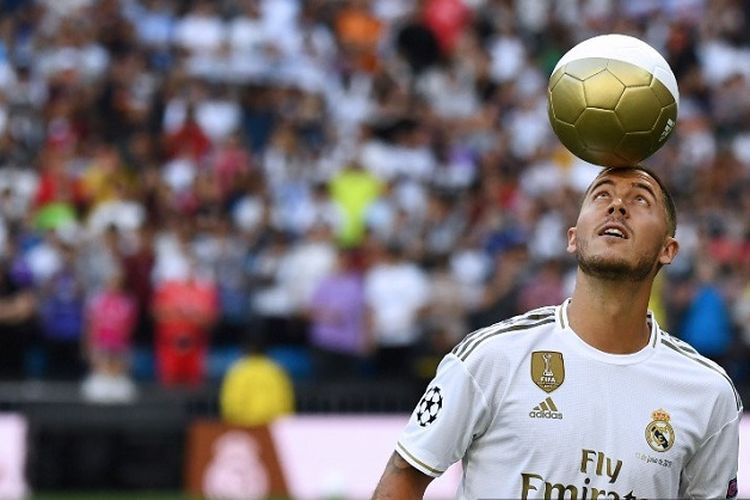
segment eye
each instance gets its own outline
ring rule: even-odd
[[[650,201],[649,200],[646,196],[639,194],[635,196],[635,201],[641,204],[648,205],[650,205]]]
[[[594,200],[602,199],[608,197],[609,195],[610,194],[606,191],[599,191],[595,193],[594,194],[592,198]]]

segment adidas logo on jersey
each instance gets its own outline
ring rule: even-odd
[[[558,409],[552,400],[551,397],[547,397],[543,402],[533,408],[529,413],[529,417],[533,418],[554,419],[562,419],[563,415]]]

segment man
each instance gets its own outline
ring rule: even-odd
[[[679,250],[675,235],[675,209],[671,197],[657,177],[643,168],[603,169],[586,192],[576,225],[568,231],[568,251],[575,254],[579,265],[573,297],[557,307],[544,307],[470,334],[446,356],[398,442],[374,496],[378,498],[420,498],[430,481],[459,459],[463,461],[463,479],[458,492],[459,498],[733,498],[737,495],[738,427],[742,404],[725,371],[661,329],[647,308],[653,280],[661,266],[671,263]]]
[[[382,247],[380,242],[373,242],[372,262],[364,277],[364,291],[366,305],[369,309],[369,322],[376,351],[375,355],[376,373],[381,377],[408,378],[413,370],[411,363],[420,335],[420,319],[428,305],[430,297],[429,283],[425,272],[418,266],[406,258],[405,249],[398,244],[388,244]]]
[[[189,266],[184,275],[178,275],[164,281],[156,286],[152,299],[155,328],[155,349],[157,365],[157,377],[160,383],[166,386],[184,385],[197,386],[205,382],[207,353],[210,342],[210,335],[219,311],[218,292],[213,279],[203,279],[198,276],[195,261],[189,260]]]

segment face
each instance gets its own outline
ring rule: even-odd
[[[609,171],[595,179],[583,202],[576,225],[568,231],[568,252],[576,255],[580,269],[584,274],[608,280],[641,281],[653,276],[661,265],[670,264],[677,253],[678,245],[675,239],[669,236],[666,210],[660,185],[647,173],[639,170],[623,169]]]

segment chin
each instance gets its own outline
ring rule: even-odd
[[[583,273],[593,277],[609,281],[629,281],[636,282],[645,280],[651,275],[655,265],[650,261],[646,261],[632,262],[620,257],[596,255],[585,256],[578,253],[577,258],[578,264]]]

